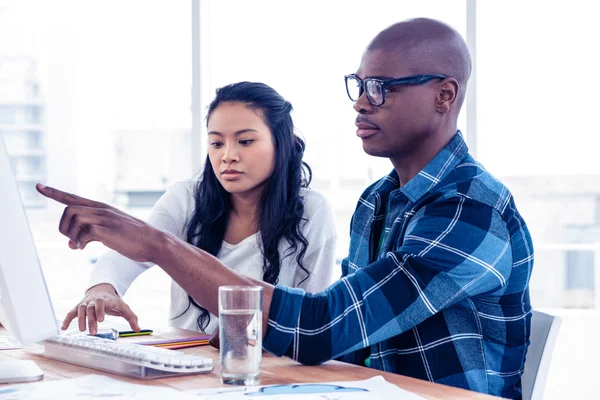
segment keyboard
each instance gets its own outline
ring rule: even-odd
[[[45,348],[44,353],[45,357],[83,366],[142,379],[154,379],[163,377],[206,373],[213,372],[213,360],[209,358],[187,354],[183,352],[124,342],[84,335],[69,336],[65,335],[58,335],[42,342]]]
[[[22,346],[20,342],[6,331],[2,331],[1,333],[0,331],[0,350],[20,349]]]

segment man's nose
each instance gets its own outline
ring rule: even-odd
[[[358,99],[354,104],[353,107],[355,111],[361,114],[369,114],[373,112],[374,111],[374,107],[369,101],[366,94],[366,90],[365,92],[364,90]]]

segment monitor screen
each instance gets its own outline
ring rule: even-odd
[[[0,321],[22,344],[26,345],[46,339],[57,334],[59,330],[47,287],[30,230],[29,224],[13,174],[9,156],[3,139],[0,134]]]

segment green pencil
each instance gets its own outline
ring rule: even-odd
[[[146,335],[151,335],[153,332],[154,331],[149,329],[145,329],[143,330],[138,331],[140,332],[130,331],[120,331],[119,333],[119,337],[139,336]]]

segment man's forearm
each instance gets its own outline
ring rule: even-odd
[[[238,274],[223,264],[220,260],[206,252],[181,240],[173,235],[162,231],[157,237],[152,256],[154,263],[159,266],[190,295],[211,313],[218,316],[218,288],[225,285],[238,286],[252,285],[263,287],[263,336],[266,331],[272,296],[274,287],[267,283]]]

